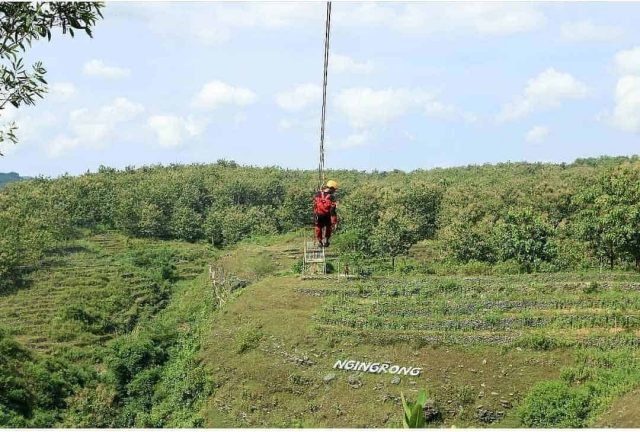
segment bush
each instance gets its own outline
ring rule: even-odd
[[[513,260],[509,260],[497,263],[493,268],[493,273],[502,275],[506,274],[519,274],[523,273],[523,269],[521,265],[517,261]]]
[[[591,281],[589,284],[583,287],[583,292],[586,294],[594,294],[600,291],[600,285],[595,281]]]
[[[236,347],[236,352],[240,354],[255,348],[259,345],[259,343],[263,336],[263,334],[259,327],[251,327],[239,332],[234,339]]]
[[[546,335],[537,333],[523,336],[515,341],[514,345],[518,347],[531,349],[539,351],[548,351],[560,347],[562,344],[556,339]]]
[[[460,265],[457,271],[461,274],[468,275],[488,275],[492,274],[492,267],[489,263],[480,261],[470,260],[464,264]]]
[[[297,274],[301,274],[303,269],[304,262],[303,258],[299,258],[292,266],[292,271]]]
[[[576,428],[585,426],[590,410],[590,393],[586,390],[572,387],[561,381],[549,381],[536,384],[525,398],[517,413],[524,426],[532,428],[555,427]]]
[[[594,379],[597,373],[595,368],[582,366],[580,367],[566,367],[561,370],[560,378],[568,384],[571,385],[576,384],[580,384],[590,380]]]

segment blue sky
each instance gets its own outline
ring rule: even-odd
[[[327,120],[327,167],[368,170],[411,169],[511,161],[570,161],[583,156],[639,154],[640,120],[640,3],[383,3],[333,2]],[[78,174],[105,165],[120,168],[161,163],[208,163],[224,157],[245,164],[314,169],[317,164],[320,120],[325,2],[302,3],[108,2],[93,38],[55,36],[51,43],[35,42],[26,59],[44,61],[51,91],[36,107],[0,111],[1,122],[14,121],[19,125],[19,145],[3,144],[0,172],[16,171],[24,175]]]

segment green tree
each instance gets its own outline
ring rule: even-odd
[[[392,268],[395,268],[395,261],[398,256],[406,254],[418,238],[419,226],[414,219],[401,209],[397,207],[390,207],[381,212],[378,223],[372,233],[374,249],[380,254],[391,258]]]
[[[577,195],[575,199],[578,206],[582,209],[578,214],[578,231],[581,237],[588,242],[595,255],[608,261],[610,268],[614,267],[616,260],[626,255],[635,260],[636,265],[640,265],[640,162],[622,164],[603,173],[597,181]]]
[[[170,224],[171,232],[174,237],[192,242],[202,238],[203,233],[202,230],[202,216],[194,210],[188,207],[179,207],[174,210]]]
[[[451,229],[447,244],[450,251],[453,256],[457,261],[465,263],[471,261],[494,262],[496,254],[495,248],[492,239],[490,230],[483,230],[482,224],[462,223],[456,223]],[[490,227],[489,224],[484,227]]]
[[[441,188],[428,183],[418,181],[414,181],[407,184],[403,191],[397,194],[397,199],[392,205],[404,208],[405,212],[411,217],[416,225],[416,235],[419,240],[432,238],[436,234],[438,218],[443,192]]]
[[[98,19],[102,17],[103,4],[98,2],[2,2],[0,6],[0,39],[3,43],[0,47],[0,113],[9,104],[16,108],[24,104],[34,106],[36,98],[43,98],[47,90],[47,83],[44,78],[46,71],[41,62],[36,62],[28,69],[23,60],[27,47],[37,40],[45,37],[50,41],[54,28],[60,28],[63,34],[68,34],[73,37],[77,29],[92,37],[92,30]],[[7,140],[17,143],[15,123],[11,123],[0,128],[0,142]]]
[[[139,229],[140,235],[147,237],[155,237],[162,238],[166,233],[165,227],[166,225],[166,220],[162,211],[158,206],[152,203],[144,203],[141,208],[140,211]]]
[[[512,259],[519,263],[527,272],[538,269],[540,263],[550,261],[555,255],[555,250],[551,240],[553,233],[553,227],[540,216],[535,214],[529,209],[511,211],[497,224],[494,232],[496,249],[500,260],[505,261]]]
[[[313,193],[309,188],[295,187],[287,189],[283,202],[278,211],[278,218],[282,226],[286,230],[290,230],[311,225],[312,221],[312,211]]]

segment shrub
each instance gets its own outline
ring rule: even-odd
[[[241,331],[237,334],[235,338],[236,352],[240,354],[255,348],[259,345],[259,343],[263,336],[263,334],[259,327],[251,327]]]
[[[299,258],[292,266],[292,271],[297,274],[301,274],[303,269],[304,262],[303,258]]]
[[[469,385],[462,385],[456,389],[456,399],[460,405],[468,405],[472,403],[475,399],[475,392],[473,387]]]
[[[537,333],[527,335],[523,336],[515,341],[514,345],[518,347],[530,349],[540,351],[548,351],[557,348],[561,345],[559,341],[549,336],[543,334]]]
[[[500,275],[509,274],[518,274],[523,273],[523,269],[521,265],[517,261],[513,260],[509,260],[497,263],[493,268],[493,272],[496,274],[502,274]]]
[[[492,268],[490,263],[473,260],[471,260],[459,266],[458,272],[465,275],[488,275],[492,274]]]
[[[583,287],[583,292],[586,294],[594,294],[600,291],[600,285],[595,281],[591,281],[589,284]]]
[[[524,426],[532,428],[551,427],[567,427],[571,428],[584,427],[590,412],[590,393],[586,390],[572,387],[561,381],[549,381],[536,384],[525,398],[518,411],[518,415]]]

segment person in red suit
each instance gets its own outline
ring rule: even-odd
[[[315,232],[315,237],[320,247],[328,247],[330,237],[335,230],[338,222],[336,210],[336,202],[335,193],[338,187],[337,181],[329,180],[314,197],[314,210]]]

